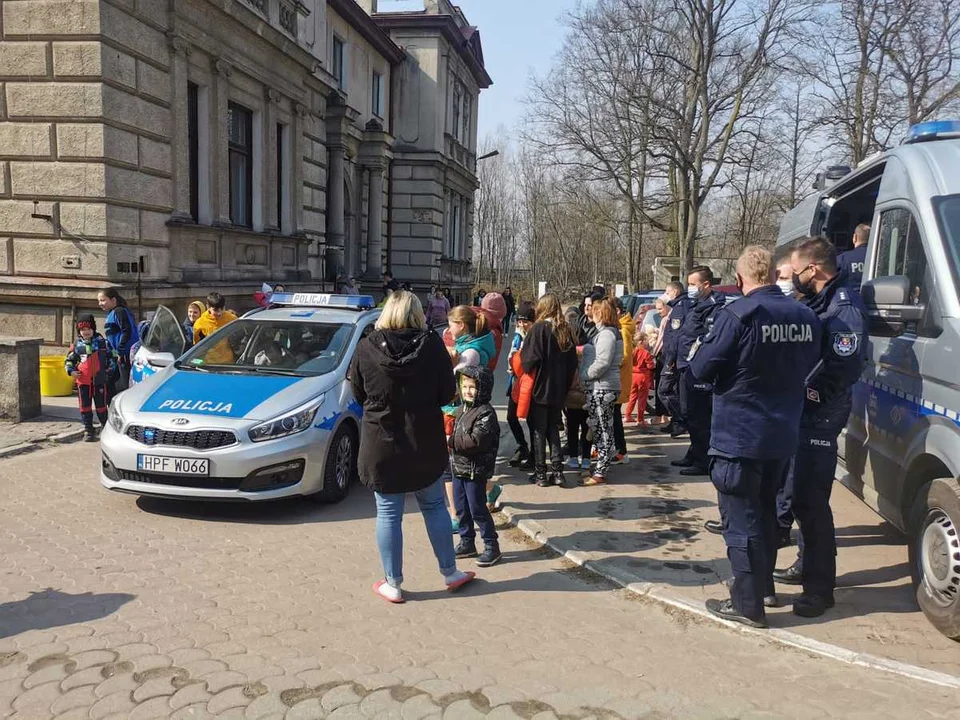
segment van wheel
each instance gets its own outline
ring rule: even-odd
[[[358,445],[356,433],[349,424],[343,423],[331,439],[324,468],[323,481],[323,487],[313,498],[322,503],[336,503],[345,498],[349,491],[350,486],[357,477],[357,465]]]
[[[918,603],[930,622],[942,633],[951,639],[960,640],[960,490],[955,479],[935,479],[920,490],[913,506],[911,518],[910,562]]]

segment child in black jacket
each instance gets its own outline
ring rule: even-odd
[[[494,385],[493,373],[485,367],[468,366],[461,369],[458,375],[460,394],[463,404],[456,419],[450,442],[452,450],[452,469],[454,488],[454,500],[459,522],[460,543],[456,549],[456,556],[460,558],[477,557],[475,523],[480,529],[480,534],[485,546],[484,552],[477,558],[477,566],[484,567],[494,565],[502,559],[494,522],[487,505],[486,483],[494,474],[499,447],[500,427],[496,412],[490,404]]]

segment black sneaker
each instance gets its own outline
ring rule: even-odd
[[[741,614],[733,605],[731,600],[708,599],[706,602],[706,608],[712,614],[720,618],[731,621],[740,623],[751,627],[763,629],[767,627],[765,617],[758,620],[749,618]]]
[[[96,431],[93,427],[85,428],[84,433],[83,442],[97,442],[97,435]]]
[[[776,582],[789,585],[801,585],[803,581],[802,572],[802,567],[799,560],[786,569],[775,569],[773,572],[773,577]]]
[[[528,454],[516,467],[521,470],[526,471],[535,470],[535,464],[532,458]]]
[[[688,430],[682,426],[674,426],[670,433],[671,438],[678,438],[688,433]]]
[[[555,486],[562,488],[566,486],[564,477],[564,473],[561,471],[554,471],[550,474],[549,478]]]
[[[802,594],[793,604],[793,613],[798,616],[808,618],[813,618],[822,616],[826,610],[834,607],[835,601],[833,596],[823,596],[811,594]]]
[[[670,462],[670,466],[682,468],[690,467],[693,465],[693,461],[685,457],[679,460],[675,460]]]
[[[668,434],[672,433],[674,429],[674,424],[671,422],[658,429],[661,433]]]
[[[779,608],[779,598],[774,594],[770,595],[764,596],[763,600],[763,604],[765,608]]]
[[[514,467],[520,467],[525,460],[529,457],[529,452],[527,448],[523,447],[518,447],[508,462],[509,466]]]
[[[455,549],[455,556],[459,559],[477,557],[478,554],[475,543],[461,539],[461,540]]]
[[[706,476],[710,474],[707,468],[699,465],[690,465],[692,466],[680,468],[679,475],[684,476]]]
[[[486,545],[483,553],[477,558],[476,565],[479,567],[489,567],[494,565],[501,561],[502,555],[497,542]]]
[[[543,488],[550,487],[554,486],[554,480],[552,475],[544,475],[536,478],[536,486]]]
[[[715,520],[709,520],[704,523],[704,527],[709,533],[717,535],[721,535],[723,530],[722,522]]]

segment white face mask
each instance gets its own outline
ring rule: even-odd
[[[688,297],[695,300],[699,298],[701,294],[701,290],[699,286],[695,285],[688,285],[687,292]]]
[[[792,296],[795,291],[792,280],[778,280],[776,283],[785,296]]]

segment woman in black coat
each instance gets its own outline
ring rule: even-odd
[[[374,585],[374,591],[389,602],[402,603],[402,520],[406,493],[415,493],[436,558],[448,589],[455,590],[472,580],[475,574],[457,570],[443,483],[441,476],[448,467],[449,459],[441,407],[454,397],[456,389],[450,358],[439,336],[428,330],[420,300],[409,291],[397,291],[390,296],[372,333],[358,344],[350,372],[353,394],[364,407],[359,454],[359,472],[362,483],[374,489],[377,507],[376,538],[386,578]]]

